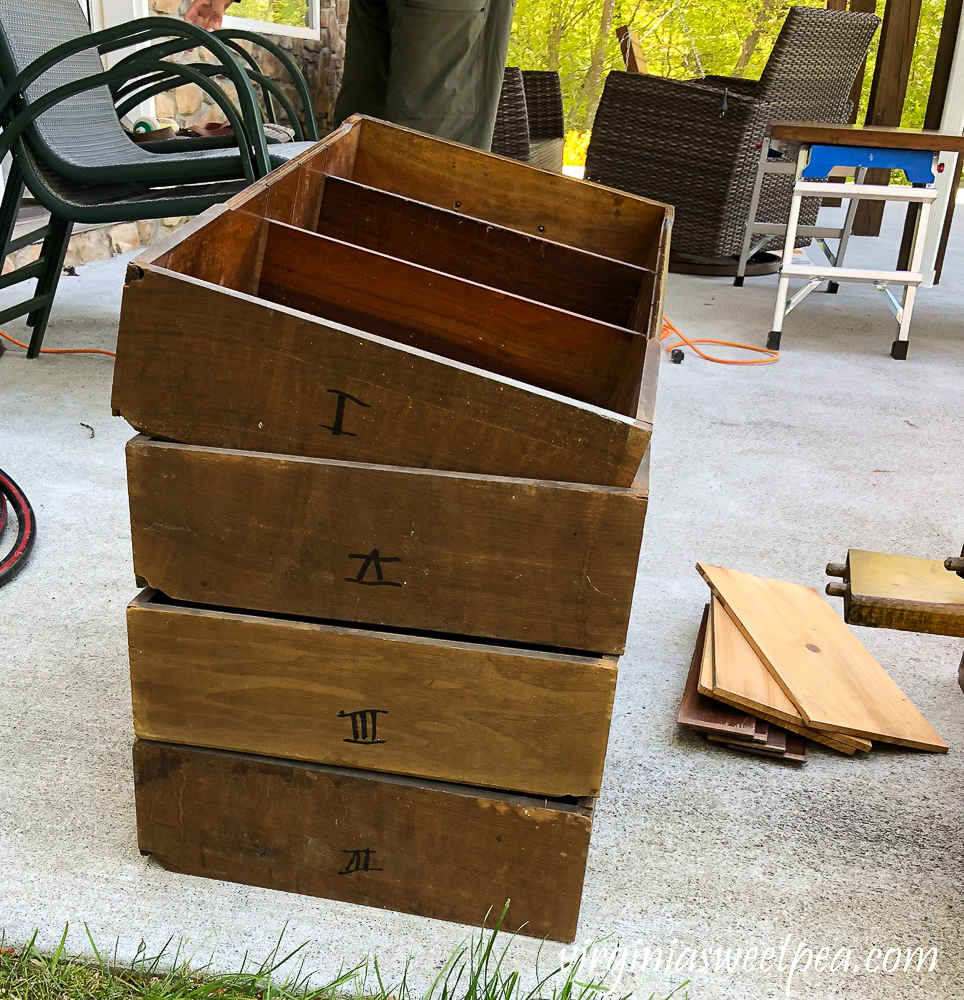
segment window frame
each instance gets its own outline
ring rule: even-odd
[[[284,25],[225,14],[223,21],[224,27],[241,30],[247,30],[263,34],[316,40],[320,40],[321,34],[320,0],[309,0],[309,17],[310,25],[306,27]]]

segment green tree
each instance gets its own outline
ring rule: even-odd
[[[560,73],[568,128],[582,132],[590,128],[606,73],[624,67],[614,29],[629,23],[640,37],[649,73],[683,79],[715,74],[758,77],[790,7],[789,0],[574,0],[518,0],[508,63],[531,69],[553,69]],[[903,120],[905,126],[918,127],[922,124],[943,12],[943,0],[924,0]],[[872,76],[876,41],[872,44],[863,97],[864,108]],[[823,2],[810,2],[811,6],[824,6]]]
[[[308,0],[241,0],[230,8],[228,13],[233,16],[237,16],[274,24],[305,27],[307,23],[308,13]]]

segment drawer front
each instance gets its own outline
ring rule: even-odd
[[[615,657],[596,658],[450,641],[425,636],[361,630],[256,615],[174,605],[147,591],[127,608],[135,734],[139,737],[558,797],[599,795],[617,672]]]
[[[137,740],[133,748],[139,848],[173,871],[386,908],[477,925],[494,922],[507,900],[512,900],[505,927],[532,936],[570,942],[575,935],[591,827],[590,808],[406,779],[225,752]]]
[[[136,439],[127,448],[135,574],[176,601],[501,640],[599,653],[619,653],[624,649],[647,500],[646,491],[483,477],[193,447]]]
[[[660,345],[636,335],[634,346],[642,351],[640,403],[627,414],[604,409],[412,346],[369,334],[212,283],[144,266],[124,289],[111,407],[140,432],[188,444],[482,474],[630,487],[650,439]],[[221,215],[205,228],[227,228]],[[185,240],[210,236],[206,231]]]

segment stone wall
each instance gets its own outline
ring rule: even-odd
[[[270,39],[292,55],[305,77],[311,94],[321,133],[325,133],[333,128],[333,108],[342,73],[348,0],[320,0],[320,39],[308,39],[271,35]],[[224,120],[224,115],[210,97],[194,85],[187,85],[172,92],[159,95],[154,99],[157,117],[174,118],[181,126]],[[294,88],[286,85],[286,74],[277,59],[256,48],[247,46],[258,58],[263,72],[271,79],[282,83],[290,98],[295,96]],[[150,0],[152,14],[181,17],[192,0]],[[213,61],[213,56],[204,49],[191,49],[176,58],[182,62]],[[233,86],[224,82],[223,86],[229,97],[234,98]],[[298,108],[298,100],[291,102]]]

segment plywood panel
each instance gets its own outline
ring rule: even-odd
[[[181,601],[505,640],[606,653],[619,653],[624,648],[647,500],[644,490],[546,483],[185,446],[137,438],[128,445],[128,468],[135,574],[169,596]]]
[[[142,738],[226,749],[559,797],[599,795],[617,672],[615,657],[594,658],[437,639],[430,636],[346,628],[299,620],[176,605],[148,591],[129,605],[128,619],[135,734]]]
[[[282,224],[269,222],[258,290],[259,297],[461,362],[631,416],[638,406],[638,389],[647,340],[638,333],[539,303]]]
[[[161,438],[192,444],[363,462],[385,462],[462,472],[626,486],[631,486],[651,436],[653,399],[640,400],[645,419],[634,419],[332,323],[323,321],[182,275],[147,267],[124,290],[111,405],[138,430]],[[643,395],[655,396],[659,345],[646,353]]]
[[[947,752],[947,744],[817,592],[809,588],[699,563],[697,568],[810,727],[937,752]]]
[[[583,805],[506,795],[448,785],[254,756],[137,740],[133,748],[139,849],[174,871],[480,925],[491,909],[490,926],[510,899],[505,929],[569,942],[575,935],[591,827],[591,808]]]
[[[360,130],[352,168],[341,173],[355,181],[477,218],[657,271],[661,269],[672,217],[671,207],[591,183],[535,169],[521,163],[415,133],[400,127],[358,116],[351,119],[326,141],[339,144],[355,130]]]
[[[461,215],[339,178],[327,177],[317,222],[312,226],[319,234],[504,291],[626,328],[634,321],[633,306],[644,279],[653,272],[601,256]],[[647,331],[650,317],[643,314],[634,329]]]
[[[772,723],[843,753],[852,754],[858,749],[869,752],[871,741],[841,734],[829,734],[809,727],[794,704],[785,694],[755,651],[715,597],[711,603],[707,650],[700,679],[700,692],[730,705],[740,707]]]
[[[707,622],[709,614],[709,605],[704,611],[690,668],[685,682],[684,691],[677,719],[678,725],[704,732],[721,734],[731,739],[737,737],[747,740],[756,739],[757,720],[747,712],[733,709],[702,695],[698,689],[700,667],[708,655],[712,656],[711,647],[706,646]],[[759,738],[761,742],[766,738],[764,733]]]

